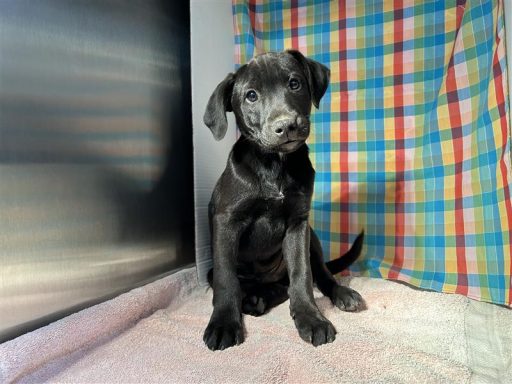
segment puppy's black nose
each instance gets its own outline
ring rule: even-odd
[[[296,129],[296,127],[295,123],[294,123],[286,122],[288,123],[280,124],[274,129],[274,133],[275,132],[277,136],[282,136],[287,134],[287,133],[292,131]]]
[[[275,133],[279,136],[282,136],[285,132],[285,130],[281,127],[279,127],[275,129]]]

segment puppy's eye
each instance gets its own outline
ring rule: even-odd
[[[250,102],[255,102],[258,98],[257,93],[253,90],[249,90],[246,95],[246,99]]]
[[[295,78],[291,78],[289,81],[289,85],[290,89],[295,90],[296,90],[300,89],[301,85],[300,81],[299,80]]]

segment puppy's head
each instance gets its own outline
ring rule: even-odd
[[[266,151],[286,153],[292,152],[301,146],[309,136],[310,128],[309,117],[312,103],[317,107],[328,86],[330,73],[328,68],[317,62],[304,57],[300,52],[291,50],[280,53],[268,53],[257,56],[248,63],[242,66],[234,73],[229,74],[216,88],[209,100],[204,117],[204,122],[210,129],[217,140],[223,139],[227,129],[226,111],[233,111],[242,134]]]

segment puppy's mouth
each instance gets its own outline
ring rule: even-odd
[[[279,151],[284,152],[292,152],[299,148],[303,143],[304,145],[305,140],[301,139],[296,139],[294,140],[288,140],[278,146]]]

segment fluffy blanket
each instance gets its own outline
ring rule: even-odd
[[[465,297],[417,290],[395,282],[362,277],[348,278],[344,281],[364,296],[368,309],[358,313],[344,313],[334,307],[316,290],[317,304],[339,331],[334,343],[315,348],[299,339],[286,302],[260,318],[245,316],[246,341],[240,346],[223,351],[212,352],[203,345],[202,334],[211,313],[212,290],[198,286],[195,269],[186,269],[108,301],[74,314],[42,328],[0,345],[0,382],[39,383],[43,382],[102,383],[150,382],[205,383],[465,383],[473,382],[510,383],[512,375],[512,311],[503,307],[473,301]]]

